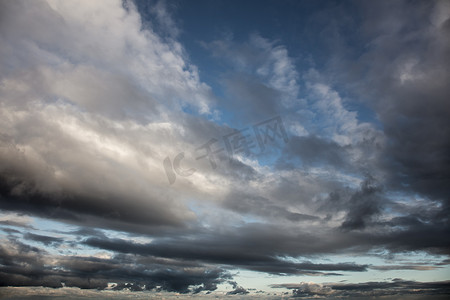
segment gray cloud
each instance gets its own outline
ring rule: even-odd
[[[70,3],[50,3],[39,1],[29,5],[20,1],[2,2],[1,51],[2,81],[0,96],[2,102],[0,140],[0,207],[5,210],[12,210],[74,223],[135,231],[152,231],[151,227],[167,226],[179,227],[194,217],[174,193],[165,189],[161,162],[168,149],[176,148],[170,137],[181,136],[184,121],[177,117],[183,105],[189,105],[205,114],[209,113],[209,88],[200,82],[196,70],[191,70],[177,42],[171,38],[163,42],[152,30],[141,30],[141,21],[138,13],[130,1],[126,11],[119,1],[105,9],[99,4],[88,8]],[[87,17],[89,9],[98,13],[99,24]],[[169,122],[172,111],[174,120],[180,120],[179,126]],[[190,135],[180,147],[185,147]],[[155,74],[154,69],[165,70]],[[108,24],[103,28],[100,23]]]
[[[445,1],[431,1],[410,5],[405,1],[398,1],[394,3],[387,1],[381,1],[375,4],[360,3],[356,6],[365,16],[358,39],[370,47],[359,56],[351,58],[347,56],[358,44],[353,44],[346,40],[343,35],[339,35],[341,46],[340,51],[334,51],[334,64],[330,65],[329,71],[334,79],[347,86],[355,93],[355,97],[367,99],[366,104],[375,111],[382,125],[387,141],[378,165],[384,167],[386,183],[395,189],[407,191],[412,189],[428,197],[446,201],[448,197],[449,144],[448,97],[450,91],[447,83],[450,76],[450,69],[443,61],[449,61],[449,29],[448,6]]]
[[[289,211],[286,207],[283,206],[283,201],[280,205],[278,198],[275,202],[269,199],[261,196],[256,196],[252,193],[238,192],[232,192],[225,201],[224,207],[243,214],[250,214],[266,218],[273,218],[277,220],[286,220],[294,222],[309,221],[315,221],[320,219],[319,217],[312,215]]]
[[[449,292],[450,284],[448,281],[426,282],[409,281],[400,279],[395,279],[391,281],[381,282],[367,282],[351,284],[340,284],[336,283],[328,284],[317,284],[304,282],[299,284],[277,284],[272,287],[293,289],[293,296],[296,297],[332,298],[347,297],[387,297],[391,296],[398,297],[408,297],[408,295],[421,295],[435,299],[435,295],[447,295]]]
[[[326,264],[317,264],[306,261],[298,263],[280,259],[276,257],[278,253],[279,249],[270,249],[268,244],[253,245],[247,240],[250,236],[232,236],[212,236],[204,240],[189,240],[180,238],[169,241],[154,242],[147,244],[138,244],[132,243],[122,240],[100,239],[96,238],[88,238],[84,243],[89,246],[102,249],[114,251],[121,253],[131,253],[148,256],[153,256],[197,261],[210,263],[227,265],[246,268],[251,270],[276,274],[319,274],[329,275],[321,271],[350,271],[361,272],[367,270],[367,266],[350,263]],[[229,245],[231,242],[234,246],[225,246],[224,241]],[[178,245],[183,245],[183,248],[179,248]]]
[[[63,239],[54,237],[41,235],[31,233],[27,233],[24,235],[24,239],[29,240],[40,242],[46,245],[58,244],[62,243]]]
[[[297,158],[301,160],[302,166],[304,168],[311,166],[317,165],[329,167],[344,168],[349,165],[349,155],[346,150],[345,147],[341,146],[335,142],[326,139],[322,139],[314,135],[308,136],[293,136],[286,148],[286,156],[284,159],[288,159]]]
[[[348,204],[350,208],[347,214],[346,220],[342,223],[341,227],[346,230],[357,229],[361,229],[366,226],[366,222],[370,222],[372,217],[380,213],[382,201],[379,193],[381,189],[377,184],[372,178],[367,178],[361,185],[361,190],[354,193],[351,197]]]
[[[244,295],[249,293],[249,291],[244,288],[243,287],[238,285],[237,283],[233,281],[229,281],[229,283],[233,286],[233,290],[229,292],[227,292],[227,295]]]
[[[109,283],[117,283],[116,289],[130,288],[136,291],[144,289],[152,290],[159,286],[161,290],[185,293],[190,292],[190,286],[203,286],[203,290],[215,290],[218,283],[224,282],[231,278],[227,272],[219,268],[205,267],[198,264],[192,264],[188,267],[183,262],[179,265],[174,261],[139,259],[134,256],[122,255],[115,256],[108,259],[92,257],[80,257],[74,256],[68,257],[51,255],[45,251],[16,241],[12,241],[0,247],[1,256],[0,281],[2,286],[40,286],[57,288],[62,286],[62,282],[66,286],[71,287],[105,289]]]
[[[382,266],[372,266],[369,268],[382,271],[399,270],[414,270],[425,271],[432,270],[440,267],[436,266],[418,265],[384,265]]]
[[[106,7],[96,2],[89,7],[69,2],[1,1],[0,15],[0,209],[11,216],[0,220],[0,225],[21,229],[1,228],[9,240],[0,247],[0,281],[4,285],[60,287],[63,281],[67,286],[103,289],[113,280],[117,289],[165,291],[201,293],[215,290],[218,284],[232,283],[234,295],[250,292],[234,282],[228,270],[238,268],[277,275],[311,275],[336,276],[351,272],[402,270],[428,271],[438,266],[416,264],[373,266],[357,263],[314,263],[315,256],[341,254],[361,256],[380,250],[393,254],[413,251],[449,255],[450,133],[448,99],[450,68],[441,62],[450,61],[448,4],[444,1],[355,3],[330,4],[311,17],[315,25],[325,23],[317,39],[327,39],[329,59],[300,75],[294,54],[280,43],[253,33],[244,43],[230,37],[201,44],[217,59],[231,65],[217,80],[225,95],[219,100],[201,78],[177,38],[181,35],[163,2],[147,3],[153,21],[142,20],[133,3],[117,1]],[[217,138],[273,116],[281,113],[290,141],[273,147],[269,154],[255,157],[219,155],[217,168],[211,168],[208,160],[198,161],[194,150],[212,138]],[[297,297],[385,295],[395,297],[396,293],[428,295],[448,293],[448,282],[424,283],[398,280],[390,282],[332,285],[305,284],[289,286]],[[82,226],[81,230],[70,232],[54,231],[70,239],[22,231],[33,228],[22,214]],[[197,170],[190,176],[178,176],[174,185],[168,183],[162,161],[184,151],[183,167]],[[77,251],[105,251],[110,258],[62,255],[62,245]],[[369,122],[352,110],[352,105],[366,106],[375,113]],[[362,19],[353,18],[346,8],[355,10]],[[115,231],[111,236],[100,228]]]

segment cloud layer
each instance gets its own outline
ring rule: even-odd
[[[40,1],[0,1],[0,240],[0,281],[2,286],[34,286],[207,294],[228,285],[228,295],[255,294],[239,280],[238,270],[271,276],[313,276],[337,281],[337,277],[408,270],[414,272],[436,272],[436,282],[400,279],[373,282],[277,284],[271,287],[292,289],[294,297],[323,297],[421,295],[446,295],[450,290],[439,269],[447,268],[449,255],[450,135],[449,85],[450,73],[450,7],[446,1],[355,3],[351,1],[317,7],[299,3],[309,13],[300,37],[310,37],[309,28],[316,33],[315,42],[296,49],[287,39],[272,37],[266,28],[248,31],[244,37],[224,30],[214,38],[195,41],[197,48],[187,48],[182,20],[189,29],[189,19],[176,20],[189,10],[182,3],[172,6],[163,1],[147,2],[118,1],[104,2]],[[430,257],[426,263],[406,261],[408,255]],[[193,49],[206,54],[195,62]],[[211,67],[198,68],[212,62]]]

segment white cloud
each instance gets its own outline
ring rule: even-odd
[[[194,217],[182,203],[176,190],[167,190],[167,181],[162,164],[164,157],[190,144],[183,135],[185,131],[180,111],[182,106],[190,105],[204,115],[210,112],[210,88],[200,81],[196,67],[188,63],[181,45],[172,38],[163,39],[149,28],[143,29],[139,15],[131,2],[126,2],[127,10],[122,5],[122,1],[101,2],[95,1],[55,1],[28,2],[16,1],[3,4],[5,18],[0,30],[1,55],[0,64],[3,71],[0,78],[0,109],[1,159],[20,181],[11,191],[17,196],[33,193],[56,196],[61,201],[71,203],[70,197],[94,197],[98,203],[82,200],[68,205],[103,207],[123,219],[127,213],[118,210],[128,208],[130,213],[140,215],[141,222],[152,221],[156,216],[167,221],[190,220]]]
[[[250,40],[252,44],[264,51],[267,56],[262,62],[261,66],[257,68],[256,73],[264,77],[268,78],[269,87],[270,86],[281,92],[284,97],[281,100],[285,106],[289,107],[293,105],[297,99],[299,87],[298,80],[298,74],[296,70],[295,65],[291,58],[289,57],[287,49],[282,45],[276,46],[272,43],[258,35],[253,35]]]
[[[308,100],[308,104],[307,108],[300,110],[299,113],[306,118],[305,122],[309,123],[306,128],[316,129],[311,131],[323,136],[329,138],[343,146],[357,143],[369,138],[374,138],[380,135],[371,123],[358,121],[357,111],[350,111],[345,108],[343,101],[339,93],[326,84],[313,81],[307,81]]]
[[[139,14],[138,14],[130,1],[128,11],[122,7],[121,0],[108,3],[83,1],[55,1],[41,1],[26,5],[19,1],[6,6],[8,16],[5,21],[6,26],[2,26],[4,51],[0,63],[10,71],[16,81],[23,80],[25,72],[30,85],[38,85],[43,94],[40,101],[48,101],[48,97],[64,98],[86,109],[111,107],[110,110],[120,110],[125,114],[124,107],[131,111],[151,114],[155,108],[155,101],[159,106],[171,105],[173,109],[180,105],[190,104],[202,113],[210,113],[210,88],[200,81],[195,67],[187,63],[181,45],[173,39],[164,40],[149,29],[143,30]]]

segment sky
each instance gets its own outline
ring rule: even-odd
[[[450,291],[450,1],[294,1],[180,0],[168,1],[114,0],[88,1],[0,0],[0,299],[176,299],[382,299],[447,299]]]

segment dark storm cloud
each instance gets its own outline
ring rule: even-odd
[[[446,227],[440,224],[418,219],[410,223],[400,222],[386,223],[375,219],[370,222],[370,227],[359,230],[341,230],[344,228],[325,229],[318,223],[316,227],[310,226],[310,233],[296,230],[296,226],[271,226],[258,224],[239,226],[232,230],[224,230],[198,228],[193,232],[187,231],[162,238],[155,238],[153,242],[146,244],[139,244],[124,240],[116,239],[111,239],[101,235],[95,235],[84,240],[84,244],[92,247],[116,252],[142,255],[148,257],[158,257],[225,265],[276,274],[305,274],[330,275],[347,271],[355,272],[367,270],[367,266],[353,263],[337,264],[321,264],[304,261],[295,261],[288,259],[302,256],[315,255],[349,251],[356,254],[363,254],[372,249],[381,247],[393,252],[415,251],[422,250],[439,254],[449,254],[450,242],[444,238],[450,233]]]
[[[382,201],[380,200],[381,196],[378,194],[381,190],[380,186],[371,178],[367,178],[361,185],[361,189],[352,195],[348,204],[349,208],[346,219],[341,226],[344,230],[363,229],[367,225],[366,223],[370,222],[373,217],[381,212],[381,205]]]
[[[329,275],[321,271],[347,271],[362,272],[367,270],[367,266],[350,263],[326,264],[317,264],[310,262],[295,262],[277,258],[276,252],[270,254],[273,250],[256,247],[242,240],[237,239],[230,236],[216,237],[205,240],[193,240],[181,239],[169,241],[157,241],[147,244],[137,244],[123,240],[90,238],[85,241],[86,245],[97,248],[124,253],[188,260],[241,267],[251,270],[276,274],[319,274]],[[177,245],[183,245],[182,249]]]
[[[436,266],[418,265],[385,265],[383,266],[372,266],[369,268],[376,270],[384,271],[397,270],[412,270],[425,271],[432,270],[440,267]]]
[[[39,263],[43,260],[41,254],[45,253],[45,251],[39,249],[39,248],[27,245],[18,241],[13,239],[8,243],[3,243],[3,244],[0,250],[2,255],[0,257],[3,266],[17,266],[21,264],[21,262],[26,263],[31,265],[35,263]],[[12,249],[6,246],[13,246]]]
[[[351,191],[342,187],[330,192],[329,197],[320,210],[333,215],[333,210],[346,212],[346,218],[340,227],[345,230],[366,230],[367,235],[362,238],[360,246],[364,245],[366,239],[373,238],[373,246],[377,243],[392,251],[418,249],[434,252],[448,253],[449,245],[446,241],[449,231],[450,144],[449,131],[450,67],[445,62],[450,61],[450,10],[447,1],[408,2],[404,1],[377,1],[376,3],[362,2],[349,2],[340,4],[336,14],[324,8],[321,18],[315,20],[320,23],[324,16],[330,16],[324,24],[323,38],[330,40],[328,52],[331,57],[320,76],[340,90],[344,85],[355,99],[359,99],[375,113],[383,132],[383,142],[379,143],[366,139],[364,145],[351,145],[364,154],[353,168],[346,160],[339,169],[357,171],[364,176],[372,176],[377,179],[378,190],[366,189]],[[335,147],[324,153],[321,147],[316,152],[307,152],[311,148],[303,137],[303,153],[301,147],[296,151],[306,157],[317,157],[317,162],[326,161],[331,165],[335,162],[341,162],[342,157]],[[397,192],[407,199],[415,199],[419,194],[423,200],[407,204],[398,202],[392,195]],[[344,18],[342,13],[355,8],[363,18],[352,18],[347,13]],[[378,220],[388,211],[395,213],[390,220]],[[391,230],[391,234],[370,234],[377,229]],[[360,21],[360,31],[348,30]]]
[[[135,291],[144,289],[151,290],[157,287],[161,290],[185,293],[192,292],[191,286],[211,291],[217,289],[217,284],[225,282],[231,278],[227,272],[221,269],[213,267],[207,267],[197,264],[188,264],[174,260],[152,259],[145,259],[131,255],[118,255],[108,259],[92,257],[83,257],[73,256],[69,257],[49,255],[46,251],[15,241],[11,241],[0,246],[0,286],[27,286],[62,287],[62,282],[66,286],[71,287],[105,289],[109,283],[117,283],[116,290],[130,287]]]
[[[405,251],[423,250],[433,253],[450,254],[450,241],[446,238],[450,233],[449,225],[438,221],[430,224],[419,222],[418,225],[411,226],[404,230],[398,230],[391,234],[383,236],[375,237],[375,241],[378,240],[387,246],[386,247],[392,251]]]
[[[249,293],[249,291],[241,286],[239,286],[236,282],[232,281],[227,281],[232,285],[233,289],[233,290],[227,293],[227,295],[244,295]]]
[[[77,224],[89,224],[106,228],[125,229],[131,231],[152,231],[151,226],[180,226],[183,222],[173,212],[173,207],[170,206],[171,201],[164,201],[156,195],[143,197],[132,190],[128,190],[125,195],[125,190],[119,191],[98,190],[98,187],[93,186],[84,190],[75,189],[62,185],[58,186],[57,191],[45,190],[47,184],[53,185],[54,173],[49,170],[51,167],[40,169],[44,166],[37,165],[27,159],[20,150],[14,147],[10,148],[1,154],[5,154],[5,162],[0,172],[0,208],[8,210],[31,214],[47,218],[56,219]],[[92,174],[84,176],[93,176],[93,180],[98,177]],[[105,175],[98,174],[103,179]],[[89,161],[80,162],[81,165]],[[65,135],[60,132],[62,137]]]
[[[450,259],[446,259],[437,264],[438,265],[446,265],[450,264]]]
[[[90,151],[69,137],[60,126],[49,123],[36,117],[31,118],[18,126],[19,135],[16,140],[29,139],[37,141],[36,147],[44,147],[43,151],[54,153],[37,162],[28,156],[15,145],[4,139],[6,144],[0,148],[0,157],[3,163],[0,172],[0,207],[9,210],[26,212],[49,218],[65,219],[71,222],[86,223],[88,218],[98,225],[103,223],[95,218],[103,219],[112,223],[131,223],[138,226],[161,225],[177,226],[181,225],[184,212],[174,210],[172,199],[164,199],[162,187],[156,187],[152,190],[154,194],[143,195],[138,191],[139,181],[143,184],[149,183],[130,170],[127,165],[107,164],[101,159],[95,159]],[[71,163],[75,163],[68,174],[68,182],[58,182],[54,171]],[[71,154],[69,158],[64,156],[50,145],[58,145],[59,150],[65,149]],[[121,172],[130,173],[126,176],[134,177],[133,182],[121,176]],[[105,134],[108,130],[101,124],[91,125],[100,126],[99,130]],[[111,128],[110,133],[117,138],[117,131]],[[50,143],[40,143],[41,139],[53,141]],[[212,127],[205,124],[203,131],[208,130]],[[101,186],[93,183],[100,182]],[[116,180],[120,184],[113,184]],[[100,157],[105,154],[99,153]],[[133,144],[132,140],[128,141]]]
[[[76,224],[89,224],[106,228],[125,229],[132,231],[152,230],[147,226],[179,226],[182,224],[168,216],[163,212],[148,207],[144,209],[137,203],[133,204],[121,202],[117,196],[113,196],[107,200],[100,199],[94,196],[88,196],[79,194],[53,195],[43,195],[33,191],[35,182],[26,178],[11,177],[6,179],[3,175],[2,184],[0,188],[0,208],[7,210],[22,212],[46,218],[54,219]],[[14,195],[13,190],[19,186],[26,186],[29,185],[29,189],[20,195]]]
[[[48,246],[53,244],[55,245],[59,244],[63,242],[63,239],[54,237],[41,235],[31,233],[27,233],[23,236],[25,240],[31,240],[35,241],[40,242]]]
[[[387,184],[392,188],[407,192],[412,190],[420,193],[424,196],[448,202],[450,173],[450,107],[449,103],[450,89],[450,67],[446,62],[450,60],[450,24],[449,9],[446,1],[420,1],[416,2],[400,1],[377,1],[376,3],[362,2],[355,2],[357,8],[364,17],[361,21],[361,30],[356,40],[348,40],[342,28],[335,27],[341,51],[335,51],[336,47],[330,50],[334,58],[328,70],[332,77],[355,92],[355,97],[365,99],[367,105],[375,111],[383,127],[387,142],[376,168],[384,168]],[[349,57],[361,44],[368,45],[367,49],[358,55]],[[448,216],[448,203],[444,208]]]
[[[401,297],[407,295],[425,295],[429,296],[438,295],[445,295],[450,293],[450,282],[446,281],[426,282],[408,281],[400,279],[395,279],[391,281],[381,282],[369,282],[350,284],[339,284],[335,283],[323,284],[306,283],[306,282],[298,284],[277,284],[272,286],[276,288],[284,288],[293,289],[293,295],[296,297],[324,297],[329,298],[338,297],[369,297],[394,296]]]

